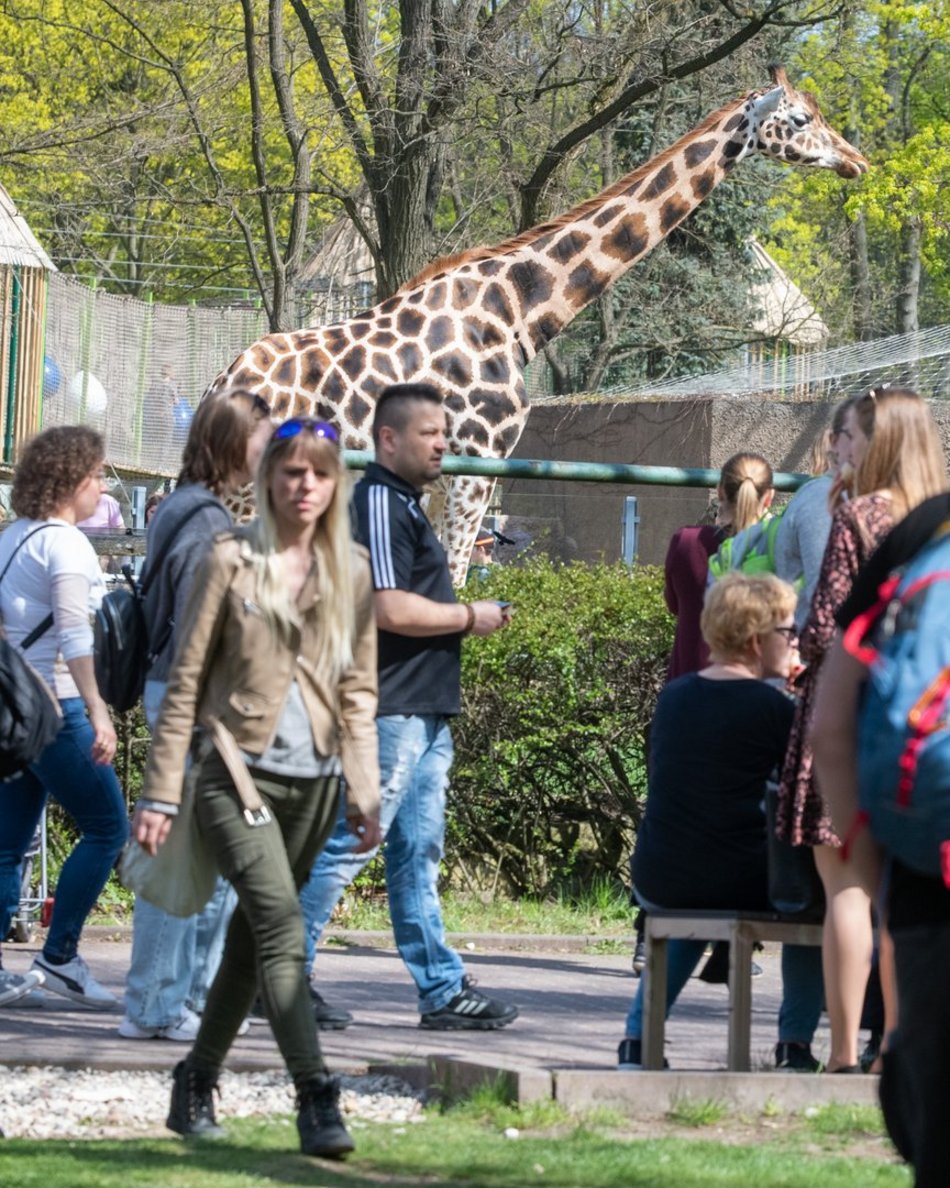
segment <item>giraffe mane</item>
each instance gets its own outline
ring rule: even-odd
[[[623,193],[649,170],[660,168],[680,150],[681,138],[673,144],[616,181],[604,190],[557,217],[493,245],[480,245],[438,258],[427,265],[418,273],[399,288],[398,293],[410,292],[435,276],[467,264],[514,253],[545,235],[552,233],[577,220],[585,218],[613,198]],[[750,96],[760,92],[753,91],[729,102],[709,116],[687,135],[692,139],[705,135],[726,116],[744,104]]]

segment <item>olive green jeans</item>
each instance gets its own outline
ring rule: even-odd
[[[204,760],[196,784],[196,810],[202,831],[216,857],[221,872],[234,888],[240,901],[230,923],[221,964],[211,988],[198,1034],[187,1062],[204,1073],[217,1074],[259,991],[279,1049],[295,1084],[325,1072],[305,971],[304,924],[297,894],[336,821],[341,785],[337,777],[298,779],[251,772],[272,820],[252,827],[245,818],[233,781],[216,752]]]

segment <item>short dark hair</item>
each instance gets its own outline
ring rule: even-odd
[[[424,401],[440,406],[443,402],[442,396],[434,386],[420,382],[386,385],[377,398],[372,430],[374,446],[378,444],[379,432],[383,427],[390,427],[399,432],[405,429],[409,419],[409,409],[412,402]]]
[[[105,459],[104,439],[98,432],[86,426],[68,425],[50,428],[35,436],[25,447],[18,461],[13,481],[11,504],[17,516],[39,520],[49,518]]]

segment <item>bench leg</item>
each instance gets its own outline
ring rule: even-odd
[[[650,938],[648,925],[646,955],[646,964],[641,975],[643,979],[643,1030],[641,1038],[643,1068],[647,1070],[659,1070],[663,1068],[668,967],[668,944],[666,938]]]
[[[750,1067],[751,999],[751,971],[753,948],[753,941],[744,934],[742,928],[738,926],[732,930],[730,945],[729,978],[729,1014],[727,1067],[729,1071],[748,1071]]]

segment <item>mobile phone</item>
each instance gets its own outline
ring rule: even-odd
[[[512,603],[505,601],[496,601],[496,605],[502,610],[506,610],[511,608]]]

